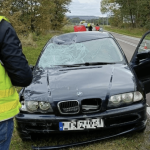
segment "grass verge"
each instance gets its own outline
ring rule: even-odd
[[[69,148],[68,150],[81,150],[79,149],[86,150],[150,150],[150,120],[148,120],[148,124],[146,129],[144,133],[132,133],[121,136],[120,136],[99,142],[78,147]],[[102,134],[101,131],[91,132],[87,133],[63,135],[48,135],[50,136],[42,139],[40,139],[40,138],[35,141],[33,141],[23,142],[18,135],[16,128],[16,123],[14,129],[14,130],[11,142],[10,149],[11,150],[31,150],[31,145],[38,146],[48,146],[64,144],[78,142],[85,141],[91,139],[97,138]],[[43,47],[50,38],[55,35],[60,34],[60,32],[49,32],[49,34],[44,35],[37,37],[33,35],[29,37],[31,38],[30,42],[30,46],[29,44],[24,44],[23,47],[23,51],[25,55],[28,60],[29,64],[35,65],[37,59]],[[62,29],[61,33],[73,32],[73,27],[68,26]],[[31,42],[33,39],[34,44]],[[34,43],[35,44],[37,45],[35,47]],[[18,90],[20,89],[19,87]]]
[[[147,30],[140,28],[142,29],[132,28],[119,28],[108,26],[104,26],[103,29],[109,31],[117,33],[126,35],[134,37],[140,38],[145,34],[143,33],[147,32]]]

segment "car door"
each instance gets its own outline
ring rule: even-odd
[[[150,91],[150,31],[148,31],[148,32],[144,34],[144,35],[141,39],[135,51],[135,53],[134,53],[130,63],[131,66],[135,72],[139,80],[143,83],[144,87],[145,93],[149,93]]]

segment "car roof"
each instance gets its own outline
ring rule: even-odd
[[[87,41],[99,39],[113,37],[110,33],[106,32],[90,31],[85,31],[87,32],[83,31],[85,32],[73,32],[65,34],[62,34],[58,36],[53,37],[51,40],[52,43],[59,44],[67,44],[78,43]]]

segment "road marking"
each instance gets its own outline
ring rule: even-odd
[[[129,36],[123,35],[122,37],[128,38],[138,41],[140,41],[140,38],[131,37]]]
[[[138,46],[134,44],[120,39],[116,38],[117,40],[123,42],[132,46],[136,47]],[[143,48],[145,47],[140,47],[140,49],[144,50],[142,51],[148,50]]]
[[[121,34],[114,32],[106,30],[108,32],[120,35],[120,36],[128,38],[135,40],[140,41],[140,38],[133,37]]]
[[[150,107],[147,107],[147,112],[149,115],[150,117]]]
[[[123,40],[116,38],[117,40],[123,42],[132,46],[137,47],[137,45]]]

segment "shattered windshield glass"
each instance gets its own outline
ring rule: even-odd
[[[113,63],[117,62],[121,62],[123,59],[122,55],[118,47],[112,38],[104,38],[104,39],[100,39],[88,41],[80,43],[75,43],[68,45],[61,45],[53,43],[50,43],[46,48],[41,57],[39,61],[38,66],[44,68],[49,68],[53,66],[65,65],[69,65],[85,63],[87,62],[89,63],[100,62]]]

